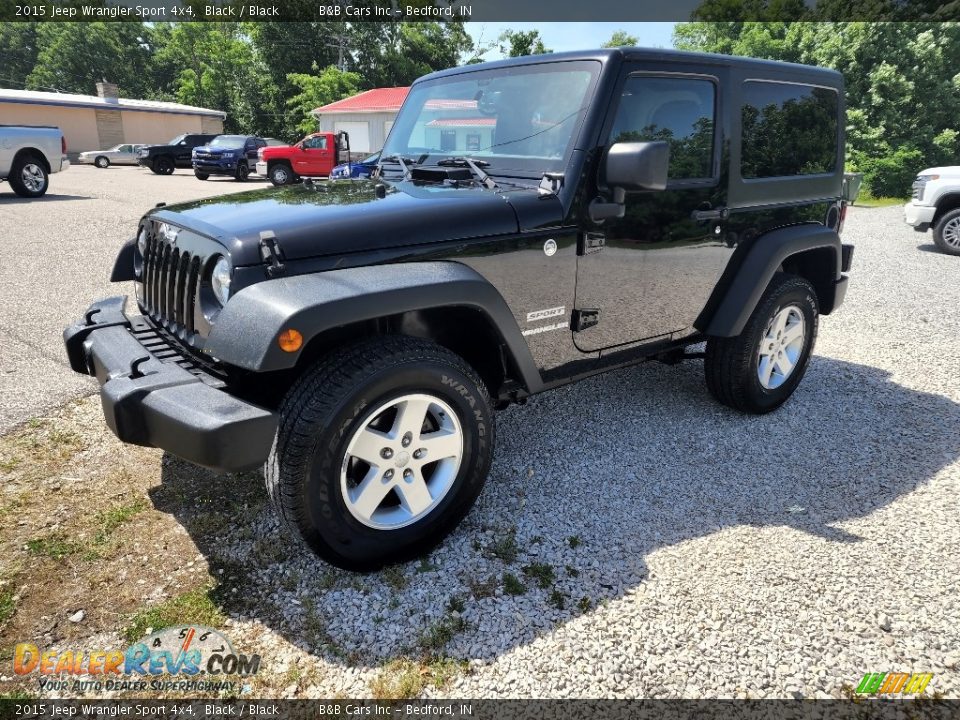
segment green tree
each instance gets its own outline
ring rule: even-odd
[[[508,57],[516,57],[552,53],[551,49],[546,48],[538,30],[525,31],[511,30],[506,30],[499,37],[500,51]]]
[[[150,62],[150,54],[146,41],[147,33],[142,23],[115,23],[94,22],[90,23],[43,23],[36,30],[36,61],[25,82],[29,89],[55,89],[65,92],[94,94],[96,81],[106,80],[117,84],[122,94],[128,97],[141,97],[144,93]]]
[[[37,32],[39,23],[0,23],[0,85],[9,86],[19,89],[26,87],[26,79],[33,69],[36,63],[38,53],[37,42]]]
[[[300,91],[287,101],[293,124],[301,135],[307,134],[316,130],[316,120],[310,113],[316,108],[356,94],[360,89],[361,78],[357,73],[343,71],[335,66],[329,66],[318,74],[290,73],[286,79]]]
[[[637,37],[630,34],[623,30],[616,30],[608,41],[604,42],[601,47],[606,48],[631,47],[636,46],[639,41]]]
[[[350,50],[349,69],[361,75],[364,88],[406,86],[425,73],[457,66],[462,55],[471,51],[474,45],[460,22],[406,22],[402,23],[355,23],[350,26]]]
[[[872,193],[906,196],[913,176],[924,167],[944,163],[958,163],[960,127],[960,23],[856,22],[830,23],[732,22],[698,22],[677,26],[673,41],[681,48],[791,61],[833,68],[845,75],[847,114],[847,168],[863,172]],[[818,12],[834,12],[826,5],[817,4]]]

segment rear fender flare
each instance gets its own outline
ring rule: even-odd
[[[718,295],[709,301],[707,307],[716,308],[707,318],[701,316],[694,325],[710,336],[733,337],[741,333],[778,268],[791,256],[807,251],[822,248],[829,248],[834,251],[835,265],[831,270],[834,282],[840,280],[842,251],[840,238],[835,230],[819,224],[805,224],[781,228],[759,236],[750,244],[731,279],[715,291]],[[833,297],[821,298],[822,306],[833,308]],[[834,292],[832,284],[828,292]]]

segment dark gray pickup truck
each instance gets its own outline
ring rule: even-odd
[[[845,298],[853,247],[841,243],[845,115],[842,77],[829,69],[641,48],[530,57],[451,69],[417,80],[399,112],[373,176],[257,191],[151,210],[116,259],[112,280],[133,283],[140,315],[126,314],[124,296],[97,301],[64,336],[73,369],[98,377],[106,420],[122,441],[159,447],[204,466],[231,471],[264,467],[268,492],[288,525],[319,555],[342,567],[366,570],[415,556],[439,542],[467,513],[484,485],[495,446],[494,410],[593,374],[650,359],[668,362],[703,357],[707,388],[719,401],[742,412],[765,413],[779,407],[797,389],[809,361],[821,316],[832,313]],[[705,353],[685,352],[705,340]]]

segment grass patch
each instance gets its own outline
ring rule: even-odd
[[[574,578],[579,576],[579,571],[574,567],[570,565],[566,565],[565,570],[568,576]]]
[[[571,549],[575,549],[583,543],[579,536],[569,536],[568,539],[568,544]]]
[[[16,603],[14,599],[15,593],[14,588],[10,588],[0,589],[0,627],[3,627],[8,620],[12,618],[16,610]]]
[[[869,192],[861,191],[854,205],[858,207],[873,208],[886,207],[905,204],[910,198],[877,197],[873,197]]]
[[[99,527],[94,538],[94,545],[102,545],[109,539],[110,535],[122,525],[130,520],[145,509],[147,505],[145,499],[139,498],[131,503],[114,507],[98,514],[96,519]]]
[[[420,645],[429,654],[434,654],[442,649],[459,633],[467,628],[467,623],[463,618],[448,616],[431,626],[424,635],[420,637]]]
[[[408,585],[408,581],[404,574],[402,567],[398,565],[394,565],[384,569],[381,573],[384,581],[393,589],[399,591],[405,589]]]
[[[553,569],[549,564],[541,563],[532,563],[523,568],[524,574],[532,580],[536,581],[540,588],[545,589],[549,588],[555,582],[555,573]]]
[[[489,551],[492,556],[508,564],[515,562],[519,553],[516,537],[516,529],[510,529],[504,534],[496,539],[491,546]]]
[[[554,589],[551,594],[548,601],[557,609],[561,610],[565,609],[566,601],[566,596],[558,590]]]
[[[419,663],[407,658],[398,658],[384,665],[380,673],[369,683],[373,699],[380,700],[393,700],[418,698],[426,687],[431,686],[443,689],[456,677],[464,673],[467,668],[466,662],[445,658],[439,658],[427,663]]]
[[[577,605],[578,609],[582,612],[586,612],[590,610],[593,606],[593,604],[589,597],[584,596],[578,601]]]
[[[167,627],[192,624],[214,627],[221,625],[225,618],[222,612],[210,596],[211,588],[205,587],[189,591],[156,606],[143,609],[135,614],[128,625],[122,632],[124,639],[132,643],[144,636],[149,627],[154,632]]]
[[[42,557],[48,557],[56,560],[60,560],[81,551],[83,547],[80,543],[70,540],[62,533],[53,533],[46,536],[32,539],[27,541],[26,548],[31,554]]]
[[[458,596],[451,596],[448,601],[447,608],[450,612],[462,613],[465,609],[465,603],[464,599]]]
[[[503,577],[503,591],[509,595],[517,596],[525,594],[527,592],[527,588],[516,576],[511,573],[505,573]]]

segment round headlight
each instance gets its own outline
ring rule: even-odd
[[[229,299],[231,279],[231,267],[229,261],[224,257],[220,257],[214,266],[211,276],[211,284],[214,294],[221,305],[225,305]]]
[[[147,247],[146,229],[142,228],[139,233],[137,239],[137,248],[141,256],[144,257],[146,253]]]

